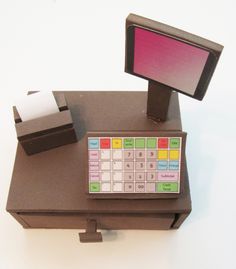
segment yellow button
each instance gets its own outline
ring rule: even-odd
[[[112,139],[112,148],[114,149],[118,149],[122,148],[122,139]]]
[[[168,151],[166,150],[159,150],[158,153],[158,159],[168,159]]]
[[[170,150],[170,160],[178,160],[179,158],[179,150]]]

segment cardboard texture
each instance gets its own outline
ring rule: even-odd
[[[54,148],[60,146],[76,142],[77,140],[70,111],[67,106],[65,98],[63,94],[54,94],[57,103],[59,108],[60,112],[52,114],[38,118],[22,122],[16,107],[13,107],[14,117],[17,137],[21,145],[24,149],[27,154],[30,155]]]
[[[98,229],[169,229],[178,228],[191,211],[191,203],[187,172],[186,168],[185,172],[184,189],[178,199],[141,200],[124,200],[114,199],[109,201],[105,200],[88,199],[86,192],[86,183],[87,147],[86,132],[91,131],[138,131],[182,131],[179,107],[178,96],[175,92],[170,101],[171,105],[168,114],[168,121],[157,123],[145,117],[147,92],[64,92],[72,115],[76,133],[79,138],[78,142],[27,157],[20,143],[18,144],[14,168],[8,197],[7,210],[24,228],[64,228],[89,229],[88,220],[94,220]],[[101,235],[90,235],[82,235],[82,241],[97,241]]]

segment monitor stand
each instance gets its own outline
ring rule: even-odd
[[[149,80],[148,89],[147,110],[147,117],[155,121],[166,121],[169,108],[170,98],[171,98],[172,88],[163,84]]]

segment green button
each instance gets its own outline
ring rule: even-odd
[[[98,182],[94,182],[90,183],[90,189],[89,187],[90,192],[100,192],[100,183]]]
[[[171,138],[170,141],[170,148],[179,148],[180,146],[180,138]]]
[[[147,148],[156,148],[156,138],[147,138]]]
[[[135,147],[138,148],[145,148],[145,139],[143,138],[136,138],[135,141]]]
[[[179,192],[178,187],[178,183],[176,182],[163,182],[161,183],[157,183],[157,192]]]
[[[125,138],[124,141],[124,148],[134,148],[134,138]]]

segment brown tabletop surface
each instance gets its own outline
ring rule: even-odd
[[[191,202],[187,175],[186,178],[186,184],[184,193],[177,199],[141,200],[97,200],[89,199],[85,193],[86,169],[87,161],[85,157],[86,145],[87,142],[85,138],[86,131],[135,131],[182,130],[178,102],[178,96],[174,92],[171,101],[171,108],[169,112],[169,119],[164,123],[156,123],[146,118],[146,110],[147,92],[121,92],[96,92],[72,91],[70,92],[64,92],[70,109],[79,140],[79,142],[61,147],[37,154],[28,157],[18,143],[14,168],[9,193],[7,205],[7,210],[11,212],[67,212],[96,213],[158,213],[183,212],[190,211],[191,207]]]

